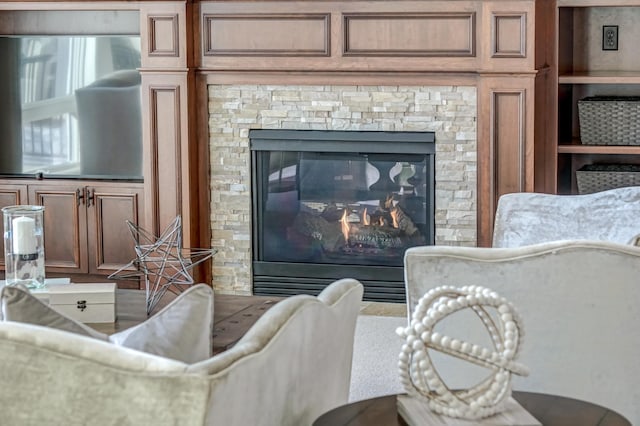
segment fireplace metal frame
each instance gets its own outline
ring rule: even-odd
[[[425,177],[428,188],[435,189],[435,132],[343,131],[304,130],[249,130],[250,139],[252,186],[252,266],[253,294],[287,296],[297,294],[311,294],[316,295],[334,280],[347,277],[358,279],[365,287],[364,300],[405,302],[404,271],[403,266],[374,266],[262,261],[263,244],[260,237],[263,233],[262,224],[262,210],[258,206],[263,197],[265,189],[259,185],[255,176],[262,176],[262,165],[259,160],[259,152],[265,151],[329,152],[342,153],[389,154],[411,154],[424,155],[427,160],[428,171]],[[435,199],[434,190],[427,193],[427,245],[433,245],[435,237]]]

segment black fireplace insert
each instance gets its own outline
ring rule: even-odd
[[[252,163],[253,294],[261,295],[316,294],[334,280],[347,277],[359,279],[365,286],[365,300],[405,302],[403,263],[404,253],[408,247],[434,244],[434,178],[435,136],[433,132],[323,131],[289,130],[251,130],[249,134]]]

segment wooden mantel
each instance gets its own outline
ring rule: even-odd
[[[25,11],[138,10],[142,43],[143,130],[144,147],[145,225],[157,233],[179,213],[183,216],[185,247],[209,246],[210,236],[208,119],[206,85],[214,83],[379,84],[456,84],[477,86],[478,196],[478,245],[490,245],[495,204],[500,194],[517,191],[553,191],[552,183],[545,181],[545,168],[554,158],[544,143],[549,124],[538,118],[551,115],[535,113],[548,107],[552,73],[547,72],[554,62],[552,36],[555,2],[548,0],[467,0],[329,1],[319,0],[273,1],[51,1],[0,1],[0,31],[10,34],[14,26],[7,14]],[[203,280],[211,281],[211,271],[204,271]]]

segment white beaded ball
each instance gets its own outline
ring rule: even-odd
[[[405,339],[399,358],[400,380],[409,395],[424,399],[432,411],[446,416],[473,420],[491,416],[502,410],[504,402],[511,394],[510,374],[528,375],[528,369],[515,361],[523,341],[522,319],[511,303],[490,289],[478,286],[467,286],[459,288],[441,286],[428,291],[419,301],[415,309],[409,326],[397,328],[397,334]],[[493,372],[486,380],[466,389],[450,390],[434,368],[428,349],[439,351],[489,369]],[[441,334],[435,330],[436,325],[447,316],[466,309],[472,310],[480,319],[491,337],[493,348],[485,348],[476,344]],[[488,308],[495,310],[495,316],[490,315]]]

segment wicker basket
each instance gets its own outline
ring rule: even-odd
[[[578,101],[578,110],[581,139],[582,144],[599,145],[640,145],[640,97],[588,97]]]
[[[579,194],[587,194],[615,188],[634,186],[640,186],[640,165],[610,164],[594,164],[587,165],[576,171],[576,177]]]

